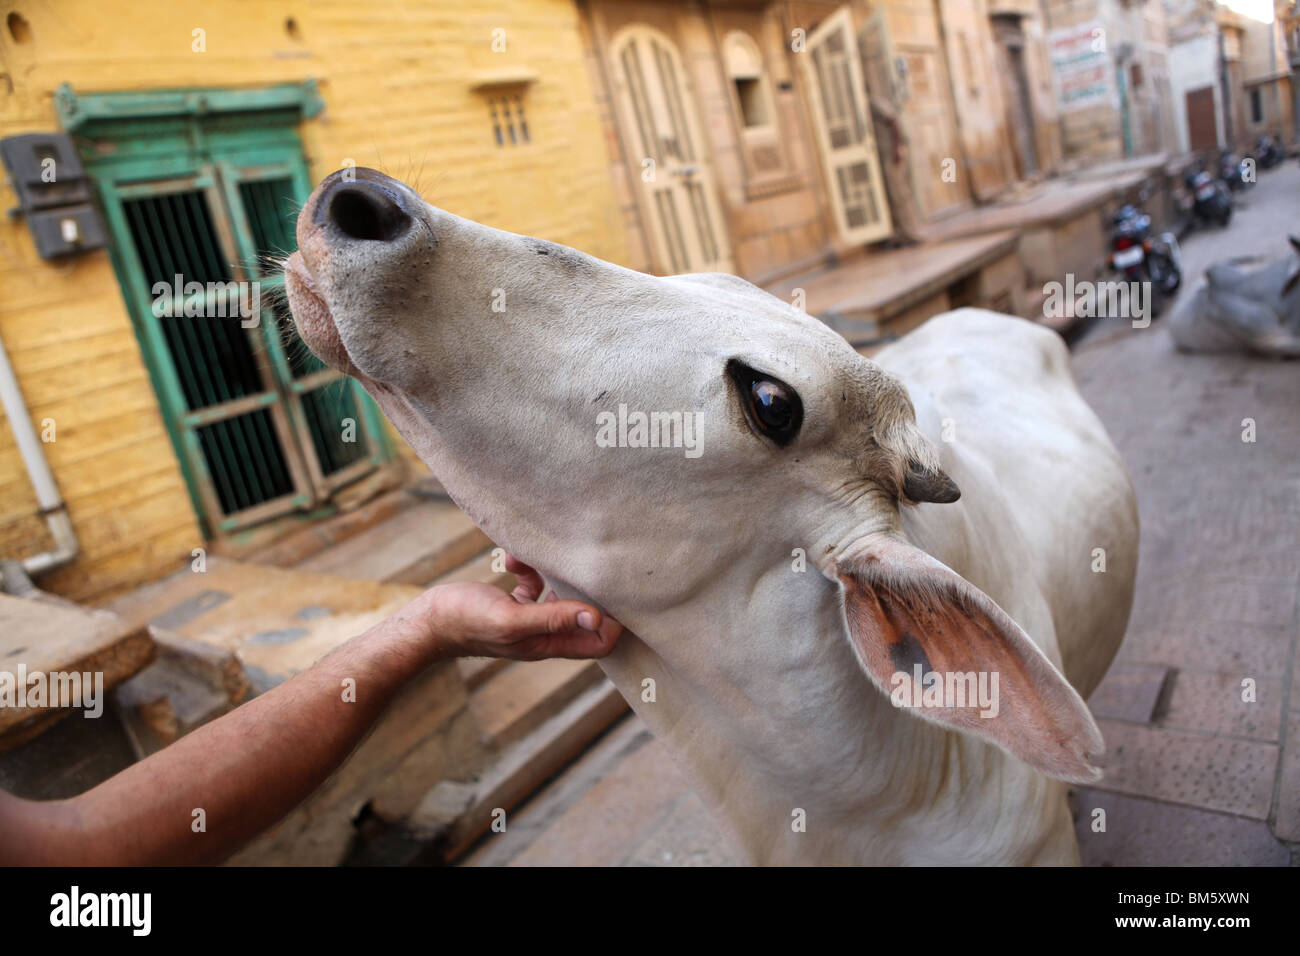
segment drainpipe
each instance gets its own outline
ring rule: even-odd
[[[1220,81],[1224,127],[1223,133],[1224,141],[1218,144],[1218,148],[1236,150],[1235,139],[1233,133],[1232,94],[1228,64],[1226,57],[1226,45],[1223,29],[1218,27],[1218,48],[1220,67]]]
[[[1282,111],[1280,80],[1277,75],[1277,64],[1276,57],[1277,45],[1280,33],[1280,23],[1275,11],[1273,20],[1270,26],[1269,47],[1269,74],[1272,78],[1271,84],[1273,89],[1274,111],[1279,123],[1281,123]],[[1280,143],[1284,138],[1284,127],[1279,127],[1278,130]]]
[[[0,397],[39,503],[40,514],[46,522],[55,543],[54,549],[23,559],[22,566],[30,574],[36,574],[62,566],[72,560],[78,552],[79,545],[64,503],[61,497],[32,422],[3,342],[0,340]]]
[[[1121,135],[1123,158],[1131,157],[1135,151],[1132,122],[1127,66],[1131,59],[1132,55],[1128,44],[1120,44],[1116,53],[1115,76],[1120,102]]]

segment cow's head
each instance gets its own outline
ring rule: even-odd
[[[429,205],[405,185],[373,170],[357,169],[353,178],[335,172],[316,189],[298,217],[299,250],[286,267],[290,302],[301,337],[320,358],[359,379],[462,507],[495,539],[547,574],[596,599],[653,643],[654,612],[697,598],[726,567],[747,576],[735,586],[752,587],[801,547],[844,602],[844,630],[868,676],[888,693],[893,675],[921,664],[926,671],[996,671],[1000,676],[1001,714],[981,719],[974,708],[920,712],[926,717],[980,734],[1050,774],[1092,780],[1088,754],[1101,750],[1099,735],[1079,697],[1018,627],[976,588],[901,537],[899,504],[955,501],[959,494],[915,420],[913,405],[899,381],[857,353],[823,324],[740,279],[719,275],[651,277],[549,242],[487,228]]]

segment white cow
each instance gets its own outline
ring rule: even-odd
[[[1067,353],[1055,335],[1023,321],[969,308],[939,316],[869,362],[823,324],[738,278],[722,275],[648,277],[551,243],[488,228],[432,207],[404,185],[372,170],[356,170],[355,182],[335,172],[318,187],[298,217],[299,251],[286,264],[290,303],[301,336],[319,357],[359,379],[457,502],[494,540],[540,570],[561,596],[594,599],[631,630],[603,665],[610,678],[676,759],[735,840],[757,862],[920,864],[1071,863],[1079,859],[1063,781],[1094,781],[1103,740],[1082,699],[1101,680],[1124,634],[1138,553],[1134,495],[1119,457],[1073,385]],[[638,412],[690,413],[700,447],[603,447],[597,433],[622,404],[626,422]],[[996,676],[997,706],[931,706],[920,691],[957,674]]]
[[[1169,329],[1176,347],[1185,352],[1223,353],[1243,353],[1272,358],[1300,358],[1300,264],[1293,253],[1257,269],[1245,269],[1234,262],[1223,262],[1207,268],[1205,279],[1192,295],[1183,297],[1170,318]],[[1289,237],[1291,253],[1300,252],[1300,239]]]

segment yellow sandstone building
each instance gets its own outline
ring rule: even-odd
[[[401,445],[357,393],[274,335],[274,275],[265,258],[291,251],[293,212],[313,183],[341,165],[375,166],[416,183],[431,200],[469,218],[581,248],[617,262],[627,257],[604,139],[581,46],[577,9],[570,0],[430,3],[242,2],[104,3],[8,4],[0,28],[0,136],[68,132],[104,212],[105,247],[44,261],[22,215],[0,220],[0,334],[79,544],[75,560],[41,578],[41,586],[79,600],[97,600],[171,570],[214,534],[234,532],[273,515],[326,509],[334,489],[397,454]],[[178,272],[200,280],[261,279],[265,321],[252,331],[217,319],[204,334],[150,313],[150,289]],[[10,428],[0,433],[0,556],[25,557],[55,547]],[[353,442],[341,443],[333,432],[339,410],[354,423]],[[12,181],[0,193],[6,209],[19,205]]]
[[[1062,155],[1040,19],[1033,4],[844,0],[415,0],[363,3],[341,0],[41,4],[16,0],[0,12],[0,147],[8,176],[0,197],[15,213],[0,223],[0,338],[17,380],[4,393],[33,429],[0,435],[0,556],[41,567],[40,586],[77,600],[99,602],[175,568],[197,548],[332,513],[339,493],[410,455],[360,389],[320,364],[291,333],[276,263],[294,248],[294,214],[316,181],[340,166],[372,166],[414,183],[432,203],[495,227],[540,236],[649,273],[731,271],[775,291],[864,340],[962,304],[1022,312],[1026,253],[1011,230],[975,239],[952,218],[1058,166]],[[944,222],[957,241],[890,253],[883,248]]]

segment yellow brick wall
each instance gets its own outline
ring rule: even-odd
[[[52,93],[64,81],[79,92],[211,86],[251,86],[316,77],[327,109],[300,129],[315,179],[350,160],[414,181],[431,201],[451,211],[504,229],[537,235],[622,263],[629,258],[610,179],[608,154],[585,69],[574,0],[479,0],[373,3],[338,0],[299,3],[72,0],[55,5],[18,0],[5,6],[24,20],[17,36],[0,22],[0,136],[57,129]],[[58,265],[38,260],[24,223],[0,218],[0,330],[34,420],[55,419],[57,440],[45,448],[83,548],[77,562],[40,580],[41,585],[80,600],[97,600],[168,571],[202,539],[106,252],[92,253]],[[0,435],[0,557],[21,556],[50,546],[40,523],[31,516],[36,504],[8,427]],[[532,142],[529,146],[498,148],[492,136],[485,95],[470,90],[470,77],[480,71],[525,68],[537,74],[524,99]],[[192,30],[206,30],[206,53],[192,52]],[[505,52],[492,51],[493,30],[504,29]],[[0,192],[3,209],[17,204],[7,185]]]

